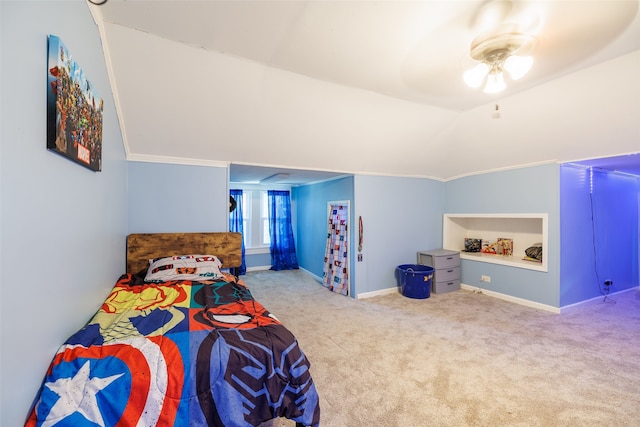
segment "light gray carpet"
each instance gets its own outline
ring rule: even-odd
[[[311,363],[311,372],[320,395],[321,426],[640,426],[640,292],[636,289],[611,296],[614,302],[595,301],[574,308],[563,314],[555,314],[523,306],[465,290],[431,296],[425,300],[412,299],[396,294],[358,300],[331,293],[304,271],[265,271],[251,272],[242,277],[256,298],[294,333]],[[264,426],[292,426],[289,420],[277,420]]]

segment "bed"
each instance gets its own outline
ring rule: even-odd
[[[320,421],[319,399],[310,371],[310,363],[300,348],[294,335],[254,298],[244,283],[233,274],[241,262],[241,235],[237,233],[156,233],[127,235],[127,272],[120,277],[101,307],[88,323],[61,346],[51,362],[28,417],[26,426],[245,426],[256,426],[271,419],[282,417],[295,421],[297,426],[318,426]]]

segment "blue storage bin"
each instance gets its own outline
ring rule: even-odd
[[[396,274],[397,284],[402,295],[406,297],[418,299],[425,299],[430,297],[434,268],[429,266],[414,264],[403,264],[396,267]]]

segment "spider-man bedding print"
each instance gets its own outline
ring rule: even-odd
[[[254,426],[275,417],[286,417],[303,425],[318,426],[320,417],[319,400],[309,369],[310,365],[293,335],[259,303],[241,281],[227,274],[220,278],[201,282],[181,281],[146,283],[127,273],[120,278],[100,309],[86,326],[75,334],[59,349],[48,370],[25,426]]]

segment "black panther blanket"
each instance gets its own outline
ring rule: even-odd
[[[299,347],[296,338],[255,299],[243,282],[228,274],[213,280],[146,283],[127,273],[121,277],[100,309],[86,326],[71,337],[62,345],[51,363],[26,424],[30,426],[255,426],[271,418],[286,417],[304,425],[319,426],[319,399],[309,370],[310,364]]]

